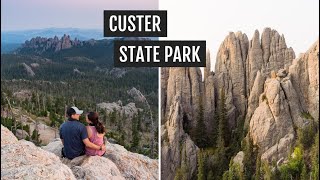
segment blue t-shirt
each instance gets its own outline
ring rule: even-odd
[[[83,142],[84,139],[88,138],[86,127],[82,123],[77,120],[71,119],[69,119],[69,120],[63,123],[60,127],[60,138],[63,139],[64,145],[63,151],[65,156],[69,159],[72,159],[79,156],[84,154],[85,150],[85,145]]]

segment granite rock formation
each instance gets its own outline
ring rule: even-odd
[[[105,170],[105,174],[109,169],[111,174],[115,176],[119,176],[119,178],[132,179],[158,179],[158,161],[142,155],[140,154],[134,153],[127,151],[124,147],[117,144],[112,144],[106,141],[106,153],[103,158],[99,158],[93,159],[94,157],[81,156],[76,158],[71,161],[63,158],[62,161],[66,164],[73,170],[75,166],[82,166],[75,169],[80,170],[85,172],[89,170],[83,167],[82,167],[84,163],[87,164],[90,162],[95,163],[95,161],[105,162],[104,165],[110,167],[106,168],[102,167],[100,170],[92,169],[92,171],[97,171],[97,172]],[[63,146],[60,140],[56,139],[50,143],[46,146],[42,147],[44,149],[55,154],[56,156],[61,157],[61,150]],[[105,177],[108,175],[99,173],[98,172],[97,176]],[[84,172],[77,172],[77,174],[74,172],[75,175],[80,174]],[[120,175],[116,172],[120,172],[121,176]],[[85,166],[89,168],[89,165]],[[118,177],[112,177],[116,179]],[[89,173],[84,173],[84,174],[88,174]]]
[[[78,46],[82,46],[87,43],[88,44],[94,44],[94,42],[88,41],[80,41],[76,38],[72,41],[69,35],[64,34],[60,39],[56,36],[52,38],[37,37],[26,41],[25,42],[22,46],[22,47],[17,50],[18,53],[22,50],[34,51],[37,54],[41,54],[47,51],[51,51],[56,52]]]
[[[1,179],[73,179],[112,179],[116,180],[121,179],[158,179],[158,161],[139,154],[133,153],[128,151],[120,145],[107,143],[106,142],[107,150],[105,157],[91,156],[81,156],[71,160],[65,158],[61,158],[61,153],[62,143],[58,138],[42,148],[36,146],[31,142],[23,140],[18,141],[11,131],[1,125]]]
[[[1,179],[24,179],[22,178],[31,179],[76,179],[74,175],[70,169],[64,164],[60,161],[58,157],[53,154],[35,146],[34,144],[28,141],[22,140],[18,141],[16,137],[6,128],[1,125]]]
[[[230,32],[220,46],[216,58],[215,72],[210,71],[210,54],[207,50],[207,66],[204,70],[204,78],[201,77],[200,68],[161,68],[161,112],[162,118],[161,122],[162,154],[162,176],[166,179],[173,179],[177,170],[184,164],[188,164],[188,180],[195,177],[197,162],[196,154],[198,150],[191,133],[195,128],[200,105],[204,108],[203,118],[209,135],[213,127],[218,127],[214,117],[222,90],[225,92],[228,127],[231,131],[242,127],[249,137],[253,140],[253,144],[258,147],[262,160],[269,162],[275,161],[280,162],[287,158],[291,148],[295,145],[297,137],[297,128],[302,129],[313,120],[319,122],[319,40],[305,53],[296,58],[293,49],[287,46],[284,35],[280,35],[277,31],[270,28],[265,28],[260,36],[259,31],[255,31],[253,37],[250,42],[246,34]],[[241,164],[243,153],[238,153],[234,161]]]

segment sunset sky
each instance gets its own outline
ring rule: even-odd
[[[168,37],[161,39],[172,40],[207,40],[207,47],[211,50],[213,65],[215,60],[215,56],[221,43],[230,31],[241,31],[247,34],[250,40],[256,28],[261,33],[265,27],[270,27],[277,30],[280,34],[284,34],[288,46],[293,48],[297,56],[301,53],[306,51],[319,37],[319,0],[253,0],[217,0],[213,1],[201,0],[92,0],[51,0],[2,0],[1,28],[1,31],[39,29],[55,27],[56,28],[64,28],[103,29],[103,10],[155,10],[159,9],[168,11]]]
[[[16,30],[38,29],[54,27],[59,28],[66,28],[71,27],[75,28],[96,29],[103,29],[103,10],[139,10],[137,9],[146,10],[158,10],[158,0],[81,0],[1,0],[1,31]]]

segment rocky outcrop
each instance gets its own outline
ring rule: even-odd
[[[253,87],[248,100],[248,108],[247,112],[244,126],[246,130],[248,127],[248,125],[255,109],[258,107],[259,103],[259,96],[263,93],[264,89],[264,85],[265,79],[263,75],[262,75],[259,70],[256,75],[255,81],[254,82]]]
[[[162,68],[162,102],[161,107],[166,110],[162,112],[162,125],[161,129],[162,149],[162,172],[161,170],[162,177],[166,177],[166,179],[174,179],[177,170],[182,169],[187,170],[188,174],[187,177],[191,179],[191,178],[195,177],[197,164],[196,165],[198,147],[196,145],[192,140],[192,132],[196,126],[201,106],[203,107],[204,122],[206,127],[207,133],[209,133],[213,130],[213,126],[215,126],[213,116],[215,109],[217,89],[216,85],[217,79],[215,79],[216,75],[210,71],[210,54],[207,50],[207,66],[204,71],[204,77],[202,82],[200,68]],[[227,78],[230,80],[222,80],[221,83],[229,83],[231,88],[232,81],[229,76],[223,73],[218,75],[223,78]],[[232,105],[229,109],[229,115],[236,116],[235,111],[236,109],[233,103],[228,103]],[[229,94],[233,91],[228,91],[227,101],[233,101],[232,95]],[[220,68],[225,68],[223,64]]]
[[[68,166],[72,171],[77,179],[115,179],[113,180],[120,179],[124,179],[116,165],[113,162],[106,158],[102,158],[97,156],[81,156],[76,158],[72,160],[64,159],[66,158],[60,158],[62,157],[61,150],[63,146],[60,140],[61,139],[56,139],[50,143],[42,148],[45,150],[53,153],[62,160],[62,162]]]
[[[113,77],[117,78],[121,78],[127,74],[127,70],[123,68],[112,68],[107,74]]]
[[[112,179],[116,180],[120,179],[138,179],[147,180],[158,179],[158,161],[139,154],[129,152],[121,146],[119,145],[107,143],[107,151],[105,157],[91,156],[81,156],[71,160],[65,158],[61,158],[61,153],[62,145],[61,141],[57,139],[42,148],[37,147],[31,142],[23,140],[18,141],[16,137],[5,127],[1,126],[1,179],[74,179]]]
[[[106,103],[105,102],[97,104],[97,107],[106,111],[107,115],[108,114],[114,111],[118,112],[122,115],[126,116],[126,117],[131,119],[132,117],[138,113],[138,111],[141,111],[141,109],[137,108],[135,105],[135,103],[128,103],[127,105],[123,106],[121,101],[119,100],[118,102]]]
[[[204,75],[203,82],[197,68],[161,68],[161,98],[162,118],[161,122],[162,152],[162,176],[168,179],[173,179],[176,171],[188,163],[188,178],[192,177],[192,168],[196,165],[196,161],[189,163],[190,159],[197,158],[192,156],[197,150],[196,146],[193,142],[191,130],[195,127],[199,113],[201,99],[204,112],[204,119],[207,130],[218,125],[214,118],[214,114],[222,92],[225,93],[226,101],[227,119],[231,132],[241,129],[243,120],[245,130],[248,136],[253,139],[253,143],[257,146],[262,159],[269,162],[274,161],[281,163],[287,158],[291,147],[295,145],[297,134],[296,130],[303,128],[312,120],[319,121],[319,40],[306,52],[295,59],[295,54],[292,48],[287,46],[284,36],[269,28],[265,28],[260,36],[259,30],[255,32],[250,42],[246,35],[240,32],[235,33],[231,32],[220,45],[216,58],[215,73],[211,72],[209,67],[204,68]],[[234,160],[241,164],[243,153],[238,153]],[[210,54],[207,50],[207,65],[210,65]],[[182,156],[185,150],[190,153],[186,158]]]
[[[16,137],[19,139],[24,139],[29,136],[29,133],[24,130],[18,129],[16,131]]]
[[[294,60],[292,65],[289,68],[289,74],[291,81],[292,79],[292,84],[297,93],[297,97],[299,101],[304,112],[310,113],[313,118],[317,121],[319,121],[319,41],[318,39],[306,53],[302,54],[296,59]]]
[[[107,177],[113,175],[114,180],[118,178],[133,179],[158,179],[158,161],[145,156],[127,151],[124,147],[119,145],[106,142],[106,153],[103,158],[82,156],[76,158],[72,160],[63,159],[63,162],[69,166],[76,176],[77,178],[82,177],[91,177],[93,173],[95,177]],[[61,141],[58,139],[53,141],[42,148],[55,154],[59,157],[61,157],[61,153],[62,145]],[[102,166],[94,169],[93,163]],[[117,173],[120,172],[121,176]],[[90,167],[93,169],[88,169]]]
[[[207,48],[206,55],[206,67],[204,69],[204,81],[206,81],[206,79],[209,75],[210,77],[211,71],[211,63],[210,52]]]
[[[139,90],[134,87],[133,88],[127,91],[127,92],[130,96],[134,98],[135,101],[143,103],[147,103],[147,99],[145,97]]]
[[[265,90],[260,96],[259,104],[257,108],[254,108],[257,103],[249,103],[249,109],[247,115],[249,117],[250,123],[249,131],[255,145],[258,145],[262,154],[261,158],[268,161],[286,159],[296,139],[295,127],[301,129],[313,119],[319,122],[319,80],[318,78],[319,68],[318,64],[319,40],[304,54],[300,55],[300,57],[294,60],[291,66],[287,67],[292,56],[291,51],[287,49],[288,53],[282,53],[286,55],[283,64],[284,68],[277,71],[270,71],[270,78],[267,79],[264,84],[264,89],[261,85],[255,86],[263,81],[260,77],[259,71],[254,83],[250,97],[256,98],[259,93],[257,93],[263,89]],[[251,109],[255,109],[251,118],[250,117]],[[274,67],[274,69],[282,65],[278,63],[277,67]],[[281,57],[279,54],[275,57]],[[308,117],[304,115],[308,113]]]
[[[162,140],[161,155],[162,160],[161,163],[161,177],[165,177],[165,179],[174,179],[176,172],[179,168],[186,168],[188,173],[187,176],[189,180],[196,175],[197,161],[197,156],[198,148],[191,139],[189,135],[185,132],[183,128],[183,124],[185,120],[183,117],[183,108],[181,104],[182,97],[176,96],[169,108],[170,110],[167,115],[167,119],[166,124],[162,126],[161,131],[161,142]]]
[[[38,63],[32,63],[29,65],[33,68],[37,68],[41,65]]]
[[[28,141],[22,140],[18,141],[12,133],[6,128],[1,125],[1,179],[40,179],[76,179],[71,170],[59,160],[59,158],[52,153],[46,151],[36,146],[32,143]]]
[[[204,121],[207,128],[207,132],[208,134],[213,131],[214,121],[213,115],[215,111],[215,91],[214,78],[213,73],[206,78],[206,79],[204,83],[204,99],[202,100],[203,104],[204,112]]]
[[[217,99],[222,95],[220,93],[222,89],[224,90],[226,99],[226,107],[228,112],[229,126],[231,128],[235,127],[237,119],[241,119],[242,120],[245,115],[247,102],[246,95],[246,76],[245,78],[246,70],[246,61],[248,50],[249,41],[246,35],[240,32],[236,33],[231,32],[225,39],[218,50],[215,68],[215,89]]]
[[[252,109],[254,109],[257,103],[257,94],[261,93],[261,86],[257,85],[253,87],[259,71],[259,79],[257,79],[260,83],[273,71],[278,72],[278,70],[283,69],[287,70],[295,57],[295,54],[292,48],[287,47],[284,36],[279,34],[278,32],[269,28],[265,28],[260,39],[260,34],[258,30],[256,30],[251,41],[249,43],[247,36],[240,32],[236,33],[230,32],[220,47],[217,56],[215,74],[216,72],[215,80],[217,97],[220,97],[219,93],[220,89],[224,89],[227,97],[227,104],[229,123],[231,130],[235,125],[237,120],[242,120],[246,119],[246,122],[248,122],[252,113]],[[250,111],[248,116],[246,115],[246,111]],[[233,97],[228,100],[229,96]],[[252,96],[250,93],[254,91]],[[251,100],[251,102],[247,102],[247,100]]]
[[[113,162],[106,158],[102,158],[97,156],[82,156],[74,159],[68,163],[67,163],[77,179],[85,180],[89,179],[98,180],[102,179],[119,180],[125,180],[125,179],[121,174],[119,170],[115,164]]]
[[[105,157],[112,161],[117,167],[120,171],[122,175],[125,179],[137,179],[150,180],[154,180],[158,179],[158,171],[159,167],[158,160],[156,159],[150,159],[149,157],[127,151],[124,147],[117,144],[112,144],[107,142],[106,145],[107,149]]]
[[[288,134],[294,134],[293,123],[290,113],[289,106],[285,97],[285,92],[282,90],[280,82],[276,79],[267,79],[265,87],[265,91],[260,97],[260,102],[259,106],[255,111],[250,121],[250,128],[249,132],[253,140],[253,143],[258,145],[260,151],[263,152],[267,151],[269,148],[278,143],[280,139],[284,137]]]
[[[51,51],[56,52],[78,46],[82,46],[86,43],[88,44],[92,44],[92,42],[80,41],[76,38],[72,41],[69,35],[64,34],[60,39],[56,36],[53,38],[49,38],[39,37],[33,38],[30,40],[25,41],[25,42],[22,46],[22,47],[17,50],[18,53],[28,51],[32,51],[36,53],[37,54],[41,54],[47,51]]]
[[[262,154],[262,159],[269,161],[275,160],[277,161],[281,158],[286,158],[295,139],[295,127],[302,128],[308,121],[301,116],[303,111],[299,102],[298,103],[297,95],[289,77],[280,78],[280,77],[267,79],[264,86],[265,90],[260,96],[259,105],[255,110],[250,121],[249,133],[253,140],[253,143],[259,147],[259,150]]]
[[[80,71],[79,69],[75,68],[74,70],[73,68],[73,73],[79,75],[85,75],[85,73]]]
[[[206,67],[204,70],[204,81],[203,85],[204,95],[202,100],[204,111],[204,121],[207,128],[207,133],[209,134],[213,131],[214,121],[213,116],[215,109],[215,92],[214,77],[214,73],[212,73],[210,68],[211,66],[210,60],[211,61],[210,57],[210,53],[208,49],[207,51],[206,58]]]
[[[24,63],[21,64],[25,71],[26,71],[27,75],[31,77],[35,76],[35,74],[31,67]]]
[[[2,125],[1,126],[1,149],[2,147],[3,146],[8,145],[16,143],[18,143],[18,139],[16,138],[12,132]]]
[[[170,112],[170,105],[174,104],[175,97],[180,97],[181,104],[183,113],[187,116],[188,122],[186,122],[191,128],[196,126],[196,118],[199,112],[199,108],[201,99],[201,93],[203,92],[202,87],[202,77],[201,73],[200,68],[178,68],[169,68],[169,74],[167,82],[167,91],[166,106],[165,104],[166,109],[164,117],[168,117],[166,113]]]
[[[161,82],[161,88],[160,86],[161,90],[161,117],[164,117],[166,113],[167,107],[167,89],[169,74],[169,69],[171,68],[160,68],[161,70],[161,79],[160,84]],[[165,118],[161,118],[161,125],[165,123]]]
[[[235,164],[239,164],[241,168],[242,167],[243,167],[244,152],[242,151],[238,152],[237,154],[233,159],[233,163]]]
[[[22,91],[14,92],[13,95],[14,97],[20,100],[22,100],[29,99],[27,100],[31,99],[32,95],[32,92],[29,90],[20,90]]]

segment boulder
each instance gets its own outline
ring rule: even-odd
[[[24,139],[28,136],[30,135],[24,130],[18,129],[17,128],[16,135],[18,139]]]
[[[23,63],[21,64],[25,71],[26,71],[27,75],[31,77],[35,76],[35,74],[31,67],[26,64],[27,63]]]
[[[14,134],[12,132],[2,125],[1,126],[1,147],[9,144],[13,144],[18,143],[18,140],[16,136],[14,136]]]
[[[292,146],[294,145],[295,136],[294,127],[303,127],[306,121],[300,115],[302,112],[296,98],[296,94],[289,78],[285,78],[281,80],[272,78],[266,80],[264,93],[261,94],[259,101],[259,105],[254,112],[250,121],[250,128],[249,132],[253,140],[253,143],[258,146],[262,155],[262,159],[268,160],[270,162],[274,160],[277,161],[282,158],[286,158]]]
[[[10,131],[6,128],[1,125],[1,179],[43,179],[76,179],[69,167],[62,163],[58,157],[52,153],[41,149],[42,148],[37,147],[32,143],[28,141],[22,140],[18,141]]]
[[[239,164],[241,168],[242,167],[243,167],[244,152],[242,151],[238,152],[237,154],[233,159],[233,163],[235,164]]]
[[[153,180],[158,179],[158,171],[159,167],[158,160],[156,159],[152,159],[146,156],[137,153],[133,153],[129,151],[127,151],[124,147],[117,144],[112,144],[107,142],[106,147],[107,151],[106,152],[105,157],[112,161],[117,167],[125,179],[134,179],[149,180]]]
[[[106,142],[106,147],[107,151],[104,157],[91,156],[86,156],[86,155],[78,157],[72,160],[71,161],[65,158],[62,158],[63,163],[69,166],[75,175],[79,179],[100,179],[103,177],[110,177],[110,179],[124,179],[158,179],[158,161],[154,159],[150,159],[149,157],[127,151],[124,147],[119,145]],[[48,151],[52,152],[61,158],[61,150],[63,146],[60,140],[57,139],[42,148]],[[93,168],[96,166],[101,166],[98,168]]]
[[[123,180],[125,179],[121,174],[119,170],[115,164],[110,160],[106,158],[97,156],[88,156],[84,155],[84,156],[77,157],[70,161],[70,160],[64,158],[63,161],[72,171],[76,178],[80,180],[85,180],[89,179],[98,180],[106,179],[115,180]]]

